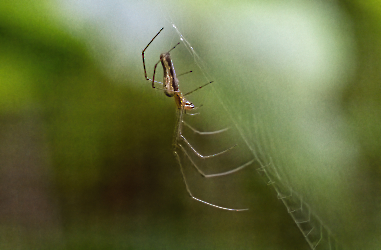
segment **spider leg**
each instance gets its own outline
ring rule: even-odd
[[[193,147],[181,133],[180,132],[179,136],[192,150],[197,156],[203,159],[205,159],[217,156],[225,153],[229,151],[235,147],[238,145],[236,144],[229,148],[217,153],[211,155],[207,155],[207,156],[202,155],[196,151]]]
[[[196,113],[185,113],[190,116],[199,115],[201,113],[198,112]]]
[[[193,71],[187,71],[189,72],[182,73],[176,76],[179,77],[192,72]]]
[[[186,96],[204,87],[214,82],[212,81],[210,82],[205,84],[189,92],[183,95]]]
[[[231,174],[239,171],[247,166],[251,165],[254,161],[255,160],[252,160],[238,167],[228,171],[220,173],[214,174],[205,174],[195,163],[190,156],[186,151],[181,144],[178,144],[178,145],[182,150],[187,157],[195,168],[199,173],[201,175],[206,178],[217,177]]]
[[[177,151],[175,149],[174,153],[175,157],[179,164],[182,176],[186,189],[187,192],[191,198],[195,200],[213,207],[224,210],[233,211],[245,211],[249,209],[236,209],[219,206],[205,201],[195,197],[191,192],[187,183],[183,169],[180,158]]]
[[[152,80],[147,77],[147,74],[145,62],[145,52],[146,50],[153,41],[160,33],[164,28],[164,27],[160,29],[160,30],[151,40],[143,50],[142,53],[143,66],[146,80],[151,81],[152,81],[152,86],[154,83],[154,79]],[[159,81],[158,83],[160,83]]]
[[[201,135],[211,135],[221,133],[226,131],[230,128],[225,128],[220,130],[208,132],[202,132],[197,130],[184,121],[182,121],[184,124],[194,132]]]
[[[178,148],[181,148],[185,154],[199,173],[206,177],[208,176],[204,174],[203,173],[197,166],[196,166],[183,147],[179,142],[180,138],[184,138],[181,134],[182,126],[183,115],[185,111],[184,109],[179,109],[175,131],[173,146],[173,152],[178,163],[179,164],[182,176],[186,189],[187,192],[191,198],[195,200],[213,207],[225,210],[232,211],[245,211],[249,209],[236,209],[219,206],[213,204],[200,199],[192,195],[190,189],[186,180],[182,164],[178,152]]]
[[[154,82],[156,70],[157,66],[160,61],[160,60],[155,64],[154,69],[152,83],[152,88],[155,88],[154,84],[155,80]]]

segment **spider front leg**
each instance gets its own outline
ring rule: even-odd
[[[152,81],[152,87],[155,88],[154,86],[154,82],[155,82],[153,78],[152,80],[148,78],[146,69],[145,60],[145,52],[146,50],[153,41],[160,33],[164,28],[165,27],[161,28],[159,32],[154,36],[144,49],[143,48],[142,55],[143,67],[144,69],[145,79],[149,81]],[[155,66],[155,71],[156,69],[156,67],[157,63]],[[161,82],[156,82],[159,83]],[[155,73],[154,74],[155,76]]]

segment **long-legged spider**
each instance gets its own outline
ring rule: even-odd
[[[208,85],[213,82],[207,83],[183,95],[179,89],[179,82],[170,55],[170,53],[180,42],[167,52],[160,54],[160,60],[155,65],[152,80],[147,77],[144,54],[146,50],[153,41],[160,33],[165,28],[162,28],[151,40],[143,50],[142,53],[143,67],[146,80],[151,81],[152,83],[152,88],[155,88],[155,82],[163,85],[161,89],[169,97],[174,97],[177,108],[177,119],[173,142],[173,152],[177,161],[178,161],[186,189],[191,198],[195,200],[216,208],[233,211],[244,211],[249,209],[234,209],[215,205],[211,203],[202,200],[193,196],[187,183],[178,151],[181,150],[190,161],[195,168],[202,176],[207,178],[227,175],[238,171],[253,163],[254,159],[232,170],[220,173],[207,175],[197,166],[181,143],[185,143],[196,155],[202,159],[205,159],[217,156],[225,153],[235,147],[235,145],[223,151],[210,155],[204,156],[197,152],[194,148],[182,134],[182,128],[183,124],[189,127],[194,132],[200,134],[216,134],[225,131],[226,129],[210,132],[200,132],[184,122],[183,117],[186,111],[193,110],[197,108],[189,101],[184,97]],[[155,76],[157,65],[161,62],[164,72],[163,83],[155,81]]]

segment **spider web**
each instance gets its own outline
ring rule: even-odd
[[[226,112],[229,116],[235,127],[244,141],[246,145],[250,150],[254,159],[259,163],[261,167],[257,169],[258,173],[263,177],[267,185],[273,187],[277,195],[277,197],[285,206],[288,212],[298,227],[312,250],[318,247],[322,249],[339,249],[337,240],[333,236],[328,227],[324,225],[321,219],[315,214],[307,203],[303,201],[303,197],[293,190],[290,185],[280,177],[277,167],[272,159],[263,148],[261,144],[255,143],[254,144],[250,143],[248,137],[249,131],[245,131],[231,114],[224,104],[223,100],[219,99]],[[172,26],[176,31],[186,47],[189,53],[191,53],[196,63],[202,71],[207,81],[211,81],[211,79],[205,71],[205,65],[194,49],[181,33],[174,23]],[[268,131],[258,131],[264,127],[260,128],[256,127],[255,135],[258,137],[265,135]],[[260,124],[257,120],[254,124]],[[219,88],[214,87],[215,91]]]
[[[111,79],[135,78],[140,83],[142,79],[141,58],[139,53],[149,38],[162,27],[166,19],[165,34],[156,39],[151,51],[156,47],[156,54],[165,51],[182,39],[183,43],[172,52],[178,74],[195,68],[189,65],[193,62],[202,74],[193,73],[181,78],[181,90],[185,93],[209,81],[215,81],[209,87],[191,95],[190,100],[196,105],[205,104],[200,113],[208,118],[195,126],[191,120],[193,127],[215,130],[231,126],[232,141],[240,139],[238,149],[249,152],[241,154],[257,161],[258,172],[275,192],[274,196],[284,205],[312,248],[317,244],[317,249],[336,249],[336,237],[343,244],[352,245],[348,242],[369,242],[365,237],[360,237],[358,226],[366,226],[361,216],[356,217],[355,210],[366,211],[367,203],[352,197],[356,191],[353,187],[361,182],[349,183],[360,170],[356,169],[358,150],[348,147],[351,137],[343,124],[338,105],[332,100],[340,94],[340,83],[351,77],[353,58],[348,57],[346,50],[350,50],[351,29],[341,19],[345,19],[334,1],[294,1],[282,3],[263,2],[259,1],[241,3],[209,2],[200,3],[164,1],[116,1],[118,5],[109,4],[103,5],[95,11],[107,11],[103,20],[96,16],[93,21],[102,27],[107,41],[123,45],[124,50],[105,49],[101,62],[110,72]],[[82,9],[89,10],[105,2],[94,0]],[[153,90],[139,84],[134,84],[129,87],[149,92]],[[158,58],[150,56],[148,65],[154,65]],[[76,6],[75,1],[68,1],[67,6]],[[71,29],[81,23],[74,20]],[[182,61],[185,53],[191,60]],[[87,33],[78,32],[87,39]],[[207,116],[214,113],[218,114],[212,118]],[[315,229],[311,232],[304,225]],[[119,15],[111,11],[113,6]],[[172,41],[161,42],[169,37]],[[191,80],[196,85],[188,86]],[[101,47],[93,54],[99,54]],[[206,98],[197,99],[199,95]],[[127,66],[132,70],[126,71]],[[114,39],[119,35],[121,39]]]
[[[328,227],[309,204],[305,196],[297,192],[298,185],[292,185],[293,178],[289,178],[293,168],[285,170],[284,166],[288,164],[285,161],[277,152],[282,151],[278,142],[276,128],[272,128],[267,125],[273,121],[269,114],[268,106],[278,106],[264,89],[260,82],[264,77],[258,74],[258,80],[254,81],[260,86],[255,87],[255,82],[250,86],[240,85],[234,88],[228,87],[229,91],[224,90],[224,83],[220,81],[212,86],[213,91],[225,113],[238,132],[238,134],[251,153],[252,158],[259,164],[257,171],[263,178],[268,186],[272,187],[275,192],[277,197],[284,205],[287,211],[301,232],[311,249],[341,249],[341,246],[334,235]],[[167,19],[171,27],[176,33],[178,38],[183,44],[186,49],[201,72],[205,83],[217,79],[209,75],[208,64],[204,62],[194,48],[181,32],[174,22]],[[236,92],[253,92],[251,88],[260,93],[255,96],[259,100],[247,100],[244,95],[240,101],[228,96],[233,95],[239,96]],[[245,82],[240,76],[244,73],[239,69],[232,67],[233,74],[237,82]],[[271,111],[275,117],[285,117],[275,109]],[[250,109],[239,109],[244,105],[248,105],[246,104],[251,103]],[[241,62],[231,61],[231,64],[236,65]],[[231,83],[232,86],[237,83]]]

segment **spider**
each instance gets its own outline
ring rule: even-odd
[[[205,159],[217,156],[225,153],[235,147],[235,145],[223,151],[210,155],[205,156],[197,152],[195,149],[182,134],[182,128],[183,124],[188,127],[194,132],[202,135],[209,134],[217,134],[226,131],[226,129],[210,132],[201,132],[192,127],[183,120],[184,114],[188,111],[197,109],[194,104],[193,104],[184,97],[212,83],[213,81],[207,83],[185,94],[182,94],[179,88],[179,81],[176,74],[170,54],[170,53],[174,48],[181,43],[179,42],[167,52],[160,54],[160,59],[155,65],[152,80],[147,77],[145,61],[145,52],[154,39],[159,35],[164,28],[164,26],[151,40],[143,50],[142,53],[143,67],[146,80],[152,82],[152,88],[155,88],[155,83],[162,84],[162,88],[157,89],[163,90],[166,96],[170,97],[174,97],[177,108],[177,119],[173,141],[173,152],[175,157],[179,164],[186,190],[190,197],[195,200],[213,207],[225,210],[234,211],[244,211],[249,209],[236,209],[219,206],[205,201],[195,197],[191,192],[188,183],[187,183],[178,151],[181,150],[190,161],[194,167],[202,176],[207,178],[227,175],[238,171],[253,163],[254,159],[232,170],[225,172],[214,174],[205,174],[195,163],[192,158],[185,149],[182,143],[186,144],[196,155],[202,159]],[[163,83],[155,81],[156,68],[160,61],[163,68]],[[195,115],[198,113],[190,113],[190,115]],[[190,73],[191,71],[185,73]]]

